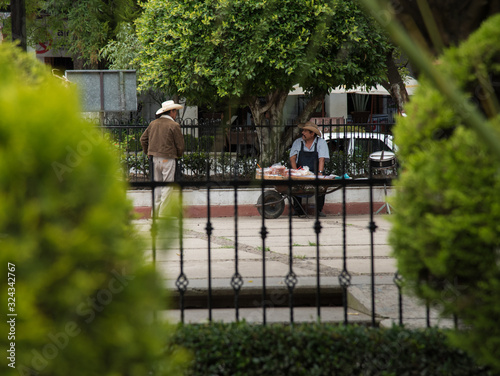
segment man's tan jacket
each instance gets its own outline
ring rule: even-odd
[[[183,135],[179,124],[170,119],[162,117],[151,122],[148,127],[142,135],[140,140],[144,153],[148,155],[170,159],[180,158],[183,154],[185,148]]]

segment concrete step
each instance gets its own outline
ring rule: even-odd
[[[343,307],[321,307],[319,319],[318,320],[317,309],[310,307],[294,307],[293,312],[293,323],[310,323],[317,322],[344,323],[345,312]],[[275,307],[266,309],[266,323],[271,324],[275,323],[288,324],[291,322],[291,312],[290,308],[280,307]],[[238,321],[244,320],[249,323],[262,324],[264,319],[262,308],[242,308],[238,310]],[[208,309],[186,309],[184,312],[184,323],[200,324],[209,322],[209,313]],[[212,309],[212,321],[229,323],[237,321],[235,309]],[[367,325],[372,325],[371,316],[350,308],[347,310],[347,319],[350,324]],[[158,317],[173,323],[181,322],[181,310],[169,310],[159,312]],[[380,322],[377,318],[376,325]]]
[[[232,287],[220,288],[220,287],[212,289],[211,294],[211,304],[212,308],[236,308],[236,301],[239,308],[257,308],[261,307],[263,298],[263,291],[261,287],[253,286],[240,290],[237,295]],[[267,307],[289,307],[291,297],[292,298],[294,307],[316,307],[317,303],[317,289],[313,286],[301,286],[293,289],[293,297],[286,286],[271,286],[266,288],[266,295],[264,300]],[[209,302],[209,293],[208,288],[192,288],[185,291],[183,298],[184,307],[188,309],[199,309],[208,308]],[[320,306],[327,307],[342,307],[343,303],[343,289],[339,286],[332,286],[320,288]],[[179,307],[181,303],[181,293],[177,290],[170,290],[170,297],[174,307]]]
[[[348,322],[371,325],[371,302],[369,284],[371,278],[363,276],[354,276],[351,281],[351,285],[347,290],[347,296]],[[344,323],[344,291],[339,282],[338,277],[328,277],[322,276],[320,280],[320,311],[321,321]],[[271,277],[266,279],[266,322],[290,322],[290,293],[282,278]],[[293,300],[294,322],[313,322],[317,320],[317,281],[315,277],[306,277],[300,279],[298,284],[293,288]],[[236,322],[236,309],[235,292],[231,285],[231,280],[221,278],[212,280],[211,295],[212,321]],[[209,294],[207,280],[189,280],[189,286],[184,295],[184,322],[205,322],[209,319],[208,298]],[[251,287],[247,284],[240,289],[238,296],[238,303],[239,319],[257,323],[263,323],[262,303],[263,283],[262,278],[253,278]],[[175,285],[175,280],[166,280],[166,284],[169,291],[170,300],[168,318],[171,322],[181,321],[180,300],[181,295]],[[393,285],[392,276],[378,276],[376,281],[380,284],[376,287]],[[394,294],[394,288],[390,288],[391,292],[390,296],[383,298],[397,304],[397,298]],[[387,317],[377,313],[375,320],[377,324]]]

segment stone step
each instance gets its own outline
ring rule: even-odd
[[[271,324],[275,323],[288,324],[291,322],[291,314],[290,308],[280,307],[275,307],[266,309],[266,323]],[[321,307],[319,319],[320,322],[337,323],[343,323],[345,316],[344,307]],[[309,307],[294,307],[293,312],[293,323],[309,323],[318,322],[317,308]],[[238,321],[244,320],[249,323],[262,324],[264,319],[262,308],[242,308],[238,310]],[[184,312],[184,323],[189,324],[197,324],[209,322],[209,313],[208,309],[186,309]],[[212,322],[223,322],[228,323],[237,321],[235,309],[226,308],[224,309],[212,309]],[[356,310],[349,308],[347,312],[347,319],[349,324],[368,325],[372,325],[371,316],[365,314]],[[181,310],[169,310],[158,312],[158,317],[173,323],[181,322]],[[376,319],[377,326],[380,319]]]
[[[262,287],[256,286],[247,287],[239,291],[237,296],[233,287],[213,288],[211,292],[211,308],[235,308],[237,303],[238,307],[243,308],[258,308],[262,307],[263,293]],[[267,307],[289,307],[291,297],[294,307],[316,307],[317,303],[317,289],[313,286],[298,286],[293,289],[293,296],[286,286],[270,286],[266,288],[266,295],[264,300]],[[209,293],[208,288],[190,288],[185,291],[183,295],[183,303],[185,308],[190,309],[197,309],[208,308],[209,302]],[[343,307],[343,289],[339,286],[331,286],[329,287],[322,287],[320,291],[320,306],[327,307]],[[181,301],[181,294],[176,288],[170,291],[170,298],[174,307],[180,307]]]

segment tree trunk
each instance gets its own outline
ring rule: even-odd
[[[277,90],[266,97],[265,102],[261,102],[259,98],[255,97],[248,101],[249,106],[256,125],[260,148],[260,163],[265,166],[282,161],[288,162],[288,157],[284,154],[287,148],[290,147],[294,139],[298,137],[299,133],[298,127],[292,126],[286,127],[283,120],[283,111],[285,103],[289,93],[286,91],[279,91]],[[304,123],[309,120],[311,114],[324,99],[326,94],[313,96],[297,119],[298,123]]]
[[[27,45],[26,22],[26,17],[25,0],[10,0],[11,16],[11,21],[12,41],[19,41],[19,46],[23,51],[27,51]]]
[[[283,146],[280,142],[284,127],[283,120],[283,110],[285,102],[288,96],[288,91],[276,90],[265,98],[265,102],[261,102],[260,97],[254,97],[247,101],[252,113],[257,130],[260,148],[260,162],[264,165],[269,165],[280,161],[284,150]]]
[[[308,121],[311,117],[312,112],[316,109],[318,105],[322,104],[323,101],[326,95],[326,93],[320,94],[313,97],[310,100],[306,105],[302,112],[297,119],[297,124],[302,124]],[[290,127],[286,127],[282,135],[281,143],[285,149],[290,147],[294,140],[300,136],[300,129],[295,126]]]
[[[392,55],[392,52],[387,54],[386,59],[388,82],[383,82],[382,85],[389,93],[394,100],[396,104],[398,113],[401,114],[404,110],[404,105],[408,100],[408,96],[404,82],[400,74]]]
[[[322,93],[312,97],[306,105],[304,109],[300,115],[299,113],[298,122],[299,124],[302,123],[309,121],[311,114],[323,101],[327,93]]]

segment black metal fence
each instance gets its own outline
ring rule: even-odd
[[[265,138],[273,127],[269,125],[258,126],[252,125],[244,125],[225,127],[219,120],[209,120],[201,122],[186,120],[181,125],[185,140],[186,149],[184,155],[179,161],[179,178],[188,181],[205,181],[209,177],[213,180],[230,180],[236,177],[240,180],[253,180],[258,165],[262,162],[266,149]],[[330,152],[330,159],[325,166],[326,173],[342,176],[346,174],[352,178],[368,177],[369,155],[379,150],[392,151],[396,148],[391,132],[392,124],[369,123],[365,124],[338,124],[332,120],[328,121],[322,120],[318,125],[329,146]],[[150,180],[148,158],[142,152],[140,137],[148,124],[118,124],[101,127],[119,152],[122,165],[129,181],[133,182]],[[296,124],[285,124],[274,128],[279,128],[278,152],[274,153],[272,163],[279,163],[289,168],[289,150],[294,140],[300,136],[300,132]]]
[[[380,217],[374,214],[373,189],[381,184],[391,184],[391,179],[371,178],[365,179],[342,179],[327,181],[317,179],[309,183],[315,187],[316,198],[322,187],[331,187],[341,190],[343,210],[341,214],[342,236],[342,269],[337,276],[337,281],[333,281],[331,277],[325,277],[320,263],[323,246],[320,240],[324,220],[316,212],[311,215],[310,225],[316,239],[314,243],[316,250],[314,291],[309,288],[306,292],[296,287],[301,281],[295,270],[295,256],[296,248],[292,240],[295,217],[292,217],[291,210],[279,220],[288,222],[288,239],[283,239],[283,244],[288,244],[287,266],[289,271],[282,276],[282,285],[277,289],[275,284],[269,285],[266,270],[270,259],[266,252],[270,222],[276,219],[267,219],[265,215],[260,215],[260,230],[256,231],[255,236],[260,238],[262,254],[261,262],[254,267],[260,268],[260,284],[258,288],[252,287],[250,292],[244,282],[245,275],[239,270],[239,256],[238,223],[240,219],[238,212],[238,196],[249,187],[257,187],[261,189],[262,194],[275,186],[276,182],[264,179],[257,182],[230,180],[222,182],[222,186],[231,187],[234,194],[234,207],[233,218],[235,231],[234,250],[234,264],[231,278],[224,279],[225,301],[221,303],[220,285],[221,281],[212,274],[213,262],[212,238],[214,227],[214,219],[210,213],[211,188],[219,185],[214,182],[179,182],[175,185],[180,191],[181,202],[184,188],[195,186],[206,189],[207,201],[207,217],[198,219],[204,223],[207,245],[207,277],[203,286],[199,285],[199,275],[189,275],[186,269],[189,264],[185,257],[187,249],[183,245],[183,218],[182,213],[178,219],[180,246],[178,251],[180,271],[175,280],[174,296],[181,322],[186,322],[186,316],[192,309],[201,310],[205,313],[205,320],[213,321],[216,310],[229,307],[234,310],[234,321],[240,321],[240,310],[248,307],[259,308],[262,316],[259,321],[266,326],[268,322],[268,310],[280,307],[288,307],[288,323],[295,323],[295,311],[301,307],[315,308],[315,321],[322,321],[322,311],[328,307],[339,306],[343,308],[343,324],[353,323],[351,314],[352,310],[348,302],[349,289],[353,287],[353,277],[348,264],[348,251],[351,245],[347,241],[348,226],[346,193],[352,185],[369,187],[369,204],[370,210],[366,227],[370,233],[370,243],[367,247],[370,263],[370,274],[363,277],[368,279],[370,307],[368,307],[369,322],[365,321],[367,325],[378,326],[381,316],[376,307],[377,291],[375,260],[376,245],[374,239]],[[398,293],[392,303],[398,307],[398,317],[396,322],[403,326],[407,314],[414,312],[404,312],[404,299],[402,293],[403,279],[396,271],[391,278]],[[160,189],[174,183],[148,182],[137,182],[131,184],[138,188]],[[281,183],[288,190],[283,199],[289,198],[296,187],[300,187],[301,182],[290,179]],[[431,318],[431,306],[425,307],[425,324],[428,328],[433,324]],[[156,238],[157,232],[152,230],[153,262],[157,260]],[[261,211],[265,213],[266,205],[275,205],[261,201]],[[162,221],[153,216],[152,229],[157,228],[157,221]],[[196,278],[198,285],[191,285],[190,278]],[[217,279],[218,287],[214,287],[213,283]],[[356,323],[364,322],[356,319]],[[334,293],[340,290],[341,294]]]
[[[260,292],[249,296],[244,288],[243,276],[239,268],[238,231],[239,212],[238,197],[247,188],[259,188],[263,199],[266,192],[275,188],[276,181],[255,178],[255,173],[260,169],[263,176],[265,169],[257,164],[262,145],[256,135],[258,128],[254,126],[242,126],[229,132],[218,124],[212,122],[208,124],[182,125],[186,141],[186,155],[181,166],[183,174],[175,183],[154,182],[149,174],[149,162],[142,153],[139,138],[147,125],[112,126],[104,128],[123,156],[123,165],[129,177],[132,189],[151,189],[151,200],[154,204],[154,190],[173,185],[179,189],[181,203],[184,190],[195,187],[205,189],[207,206],[205,224],[208,263],[206,284],[203,288],[190,286],[190,277],[186,271],[185,249],[183,243],[183,217],[178,218],[180,243],[179,256],[180,271],[175,281],[175,295],[182,323],[194,300],[202,301],[209,321],[213,321],[213,312],[220,307],[220,295],[214,293],[212,269],[212,251],[213,219],[211,215],[211,191],[217,187],[229,187],[234,195],[234,208],[233,217],[235,230],[234,253],[234,268],[231,278],[226,281],[235,315],[235,320],[240,320],[240,311],[250,298],[254,307],[260,307],[262,314],[261,322],[265,325],[268,321],[267,314],[271,294],[275,293],[266,280],[266,268],[269,261],[266,251],[269,231],[269,220],[265,210],[272,210],[276,205],[291,204],[294,190],[304,183],[290,178],[281,181],[283,202],[269,202],[264,199],[259,200],[260,230],[254,235],[260,238],[262,252]],[[373,151],[394,149],[390,128],[374,130],[371,124],[330,124],[321,126],[324,137],[329,137],[332,153],[336,147],[344,157],[338,166],[330,165],[328,173],[339,175],[338,179],[315,179],[309,182],[315,197],[329,189],[342,191],[342,268],[334,285],[341,289],[341,299],[332,295],[328,286],[324,285],[320,262],[322,245],[319,238],[323,228],[322,220],[317,211],[312,215],[312,229],[316,237],[316,250],[315,291],[304,294],[297,289],[299,278],[294,270],[293,223],[292,210],[285,217],[288,222],[289,233],[288,272],[283,276],[282,303],[289,308],[289,322],[293,324],[298,302],[306,299],[310,307],[314,305],[317,320],[321,320],[323,307],[332,305],[334,300],[339,300],[343,310],[343,323],[349,323],[348,292],[352,285],[352,275],[347,264],[347,225],[346,192],[353,186],[369,188],[369,219],[366,226],[370,233],[369,257],[370,261],[370,324],[377,326],[376,293],[374,254],[375,250],[374,235],[378,229],[373,197],[374,187],[391,185],[393,168],[379,167],[370,161],[370,155]],[[397,290],[398,322],[402,325],[404,321],[403,298],[401,291],[403,280],[397,272],[392,277]],[[153,207],[152,243],[153,261],[156,262],[156,219]],[[364,144],[350,146],[348,134],[351,138],[359,135]],[[431,326],[430,306],[426,308],[426,325]],[[362,166],[356,166],[353,161],[357,158],[364,159]],[[290,146],[295,136],[290,130],[289,141]],[[344,176],[349,172],[352,176]]]

